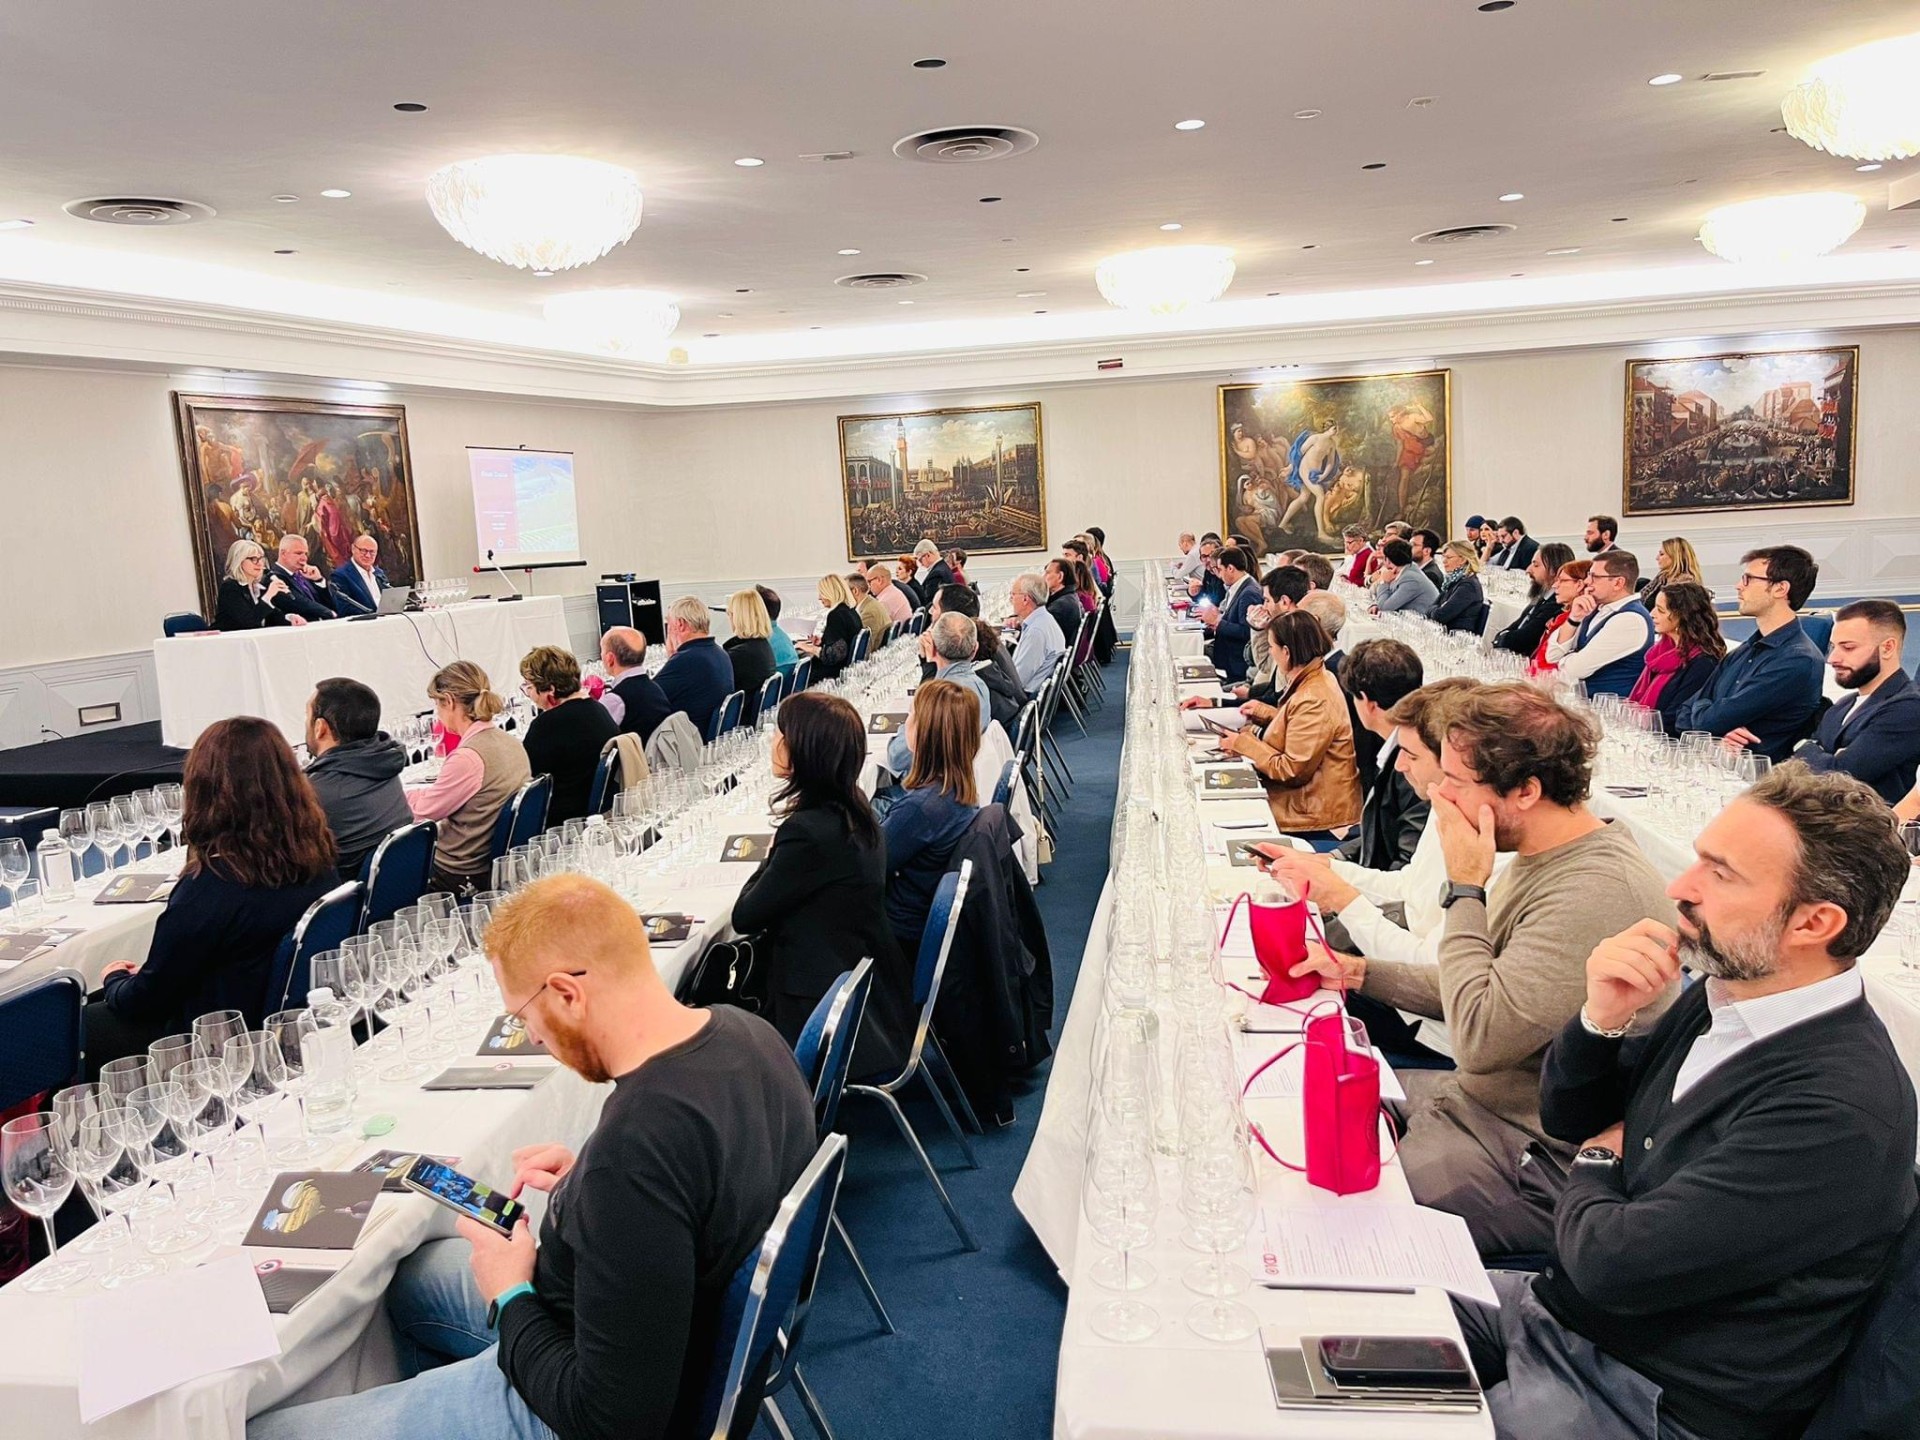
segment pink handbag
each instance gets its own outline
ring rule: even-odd
[[[1254,953],[1267,982],[1258,999],[1268,1005],[1282,1005],[1307,998],[1320,991],[1323,977],[1313,973],[1295,977],[1288,972],[1308,957],[1307,932],[1308,909],[1305,896],[1284,904],[1265,903],[1244,891],[1234,902],[1222,933],[1222,944],[1243,901],[1247,906]]]
[[[1376,1188],[1381,1170],[1378,1120],[1380,1113],[1380,1063],[1365,1045],[1365,1029],[1341,1011],[1316,1015],[1306,1023],[1303,1091],[1306,1175],[1311,1184],[1343,1196]],[[1347,1043],[1353,1031],[1361,1038],[1359,1049]]]

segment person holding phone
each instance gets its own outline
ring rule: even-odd
[[[782,1199],[818,1149],[811,1095],[784,1041],[765,1021],[737,1008],[692,1009],[677,1002],[655,969],[642,919],[614,890],[588,877],[568,873],[538,880],[496,907],[484,943],[505,1003],[560,1062],[593,1084],[613,1082],[595,1128],[577,1154],[555,1143],[516,1150],[510,1199],[532,1189],[550,1193],[538,1240],[524,1220],[508,1236],[471,1217],[457,1221],[459,1238],[430,1240],[402,1262],[386,1298],[407,1379],[369,1391],[271,1411],[248,1422],[248,1440],[335,1440],[342,1435],[437,1440],[558,1435],[563,1440],[647,1440],[695,1433],[705,1398],[726,1294],[736,1270],[761,1240]]]

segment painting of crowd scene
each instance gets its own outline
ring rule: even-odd
[[[243,399],[175,394],[176,410],[195,559],[204,614],[211,614],[230,545],[241,538],[258,542],[272,560],[282,537],[293,532],[307,539],[310,562],[327,574],[348,561],[353,538],[365,532],[379,541],[379,563],[392,587],[411,586],[421,577],[419,543],[404,407],[351,405],[283,399]]]
[[[1449,535],[1450,479],[1449,370],[1219,387],[1219,437],[1226,529],[1250,538],[1262,554],[1294,549],[1338,552],[1343,528],[1354,523],[1374,532],[1393,519]]]
[[[849,560],[908,554],[923,536],[974,553],[1044,550],[1044,480],[1040,405],[1036,403],[898,414],[839,417],[843,492]]]
[[[1735,354],[1668,360],[1638,360],[1627,363],[1624,512],[1631,515],[1744,508],[1850,504],[1853,500],[1853,455],[1858,354],[1856,347]]]

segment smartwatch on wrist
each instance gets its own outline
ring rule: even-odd
[[[1450,908],[1457,901],[1463,899],[1472,899],[1484,905],[1487,897],[1487,892],[1484,886],[1464,884],[1457,882],[1449,881],[1443,891],[1440,903],[1443,910]]]
[[[1599,1146],[1587,1146],[1577,1153],[1573,1162],[1574,1169],[1597,1173],[1602,1172],[1611,1173],[1620,1163],[1620,1157],[1611,1151]]]
[[[488,1304],[486,1315],[486,1323],[489,1330],[497,1330],[500,1317],[506,1306],[523,1294],[535,1294],[533,1284],[523,1281],[503,1291]]]

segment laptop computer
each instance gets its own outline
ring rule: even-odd
[[[349,617],[353,620],[365,620],[404,613],[412,607],[413,593],[410,587],[402,586],[385,587],[381,592],[376,609]]]

